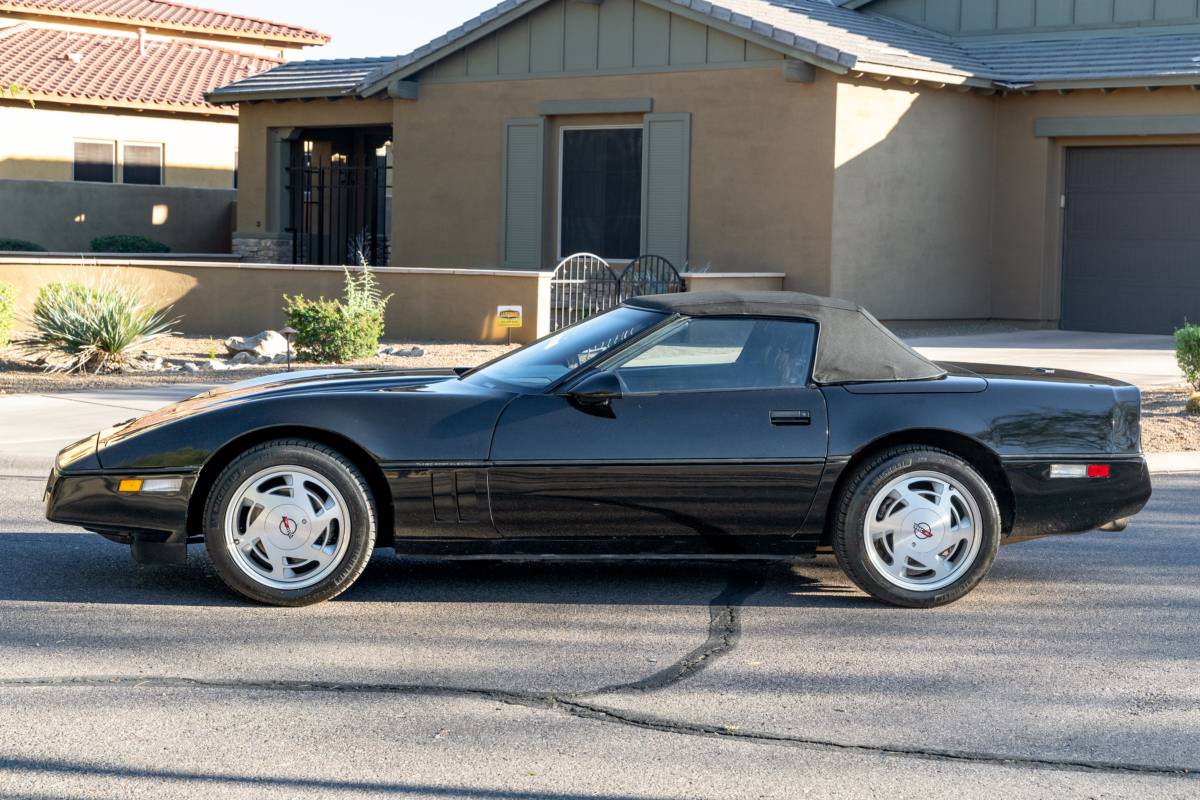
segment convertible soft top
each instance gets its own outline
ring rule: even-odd
[[[713,291],[654,295],[629,299],[623,304],[631,307],[692,316],[760,316],[812,320],[820,326],[813,378],[818,385],[852,382],[927,380],[945,376],[945,370],[923,357],[899,339],[863,308],[848,301],[795,292],[769,291]]]

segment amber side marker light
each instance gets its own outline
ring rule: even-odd
[[[117,490],[121,493],[160,493],[179,492],[182,486],[182,478],[151,478],[145,479],[134,478],[130,479],[121,479]]]
[[[1111,478],[1111,467],[1107,464],[1053,464],[1050,468],[1049,478]]]

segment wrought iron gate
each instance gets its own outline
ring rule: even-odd
[[[565,258],[555,269],[551,281],[551,330],[557,330],[613,307],[619,303],[619,280],[607,262],[594,254],[582,253]]]
[[[340,163],[307,165],[288,167],[288,188],[291,209],[290,230],[293,241],[293,263],[342,265],[359,263],[364,260],[374,267],[388,264],[388,218],[389,170],[382,160],[375,164],[356,166]]]
[[[645,255],[639,257],[626,266],[619,279],[619,296],[622,301],[629,298],[648,295],[684,292],[684,281],[673,265],[664,257],[652,255]]]

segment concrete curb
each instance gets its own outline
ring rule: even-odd
[[[1200,451],[1189,451],[1188,452],[1152,453],[1146,456],[1151,474],[1165,474],[1195,472],[1200,472]]]

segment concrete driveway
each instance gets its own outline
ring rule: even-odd
[[[1108,376],[1144,387],[1181,384],[1184,380],[1175,359],[1173,338],[1169,336],[1100,333],[1052,330],[1022,330],[998,333],[927,336],[915,335],[905,338],[909,344],[931,359],[944,361],[989,363],[1069,369]]]

